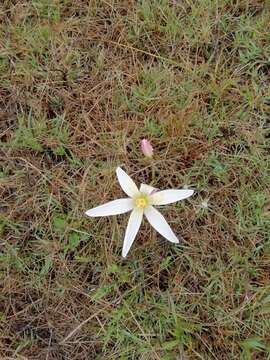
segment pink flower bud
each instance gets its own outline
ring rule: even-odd
[[[143,153],[146,157],[151,158],[153,155],[153,147],[152,147],[150,142],[146,139],[142,139],[144,140],[141,140],[141,149]]]

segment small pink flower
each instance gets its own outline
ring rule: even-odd
[[[150,142],[146,139],[142,139],[144,140],[141,140],[141,149],[143,153],[146,157],[151,158],[153,155],[153,147],[152,147]]]

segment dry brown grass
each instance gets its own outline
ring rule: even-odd
[[[269,55],[269,25],[266,1],[213,2],[133,1],[4,1],[0,7],[1,36],[0,54],[1,217],[0,268],[0,351],[1,359],[161,359],[222,359],[269,359],[269,228]],[[147,224],[143,225],[127,260],[120,257],[123,234],[127,221],[125,217],[94,219],[84,218],[85,209],[122,195],[115,176],[115,167],[123,165],[137,183],[144,182],[162,188],[189,185],[196,189],[196,195],[189,201],[165,209],[166,218],[182,239],[181,246],[173,246],[159,237]],[[155,152],[153,163],[146,161],[140,153],[139,140],[144,137],[151,139]],[[203,209],[201,203],[208,199],[209,209]]]

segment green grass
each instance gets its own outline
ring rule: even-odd
[[[0,150],[1,154],[0,185],[1,196],[0,217],[0,357],[4,359],[58,359],[183,360],[200,359],[237,360],[270,359],[270,270],[270,204],[269,181],[270,171],[269,140],[270,88],[269,3],[265,1],[136,1],[24,1],[11,3],[4,0],[0,6]],[[192,199],[164,207],[164,214],[181,240],[179,245],[169,244],[144,222],[126,261],[120,257],[127,216],[88,219],[83,213],[90,207],[123,196],[116,179],[115,168],[122,165],[136,182],[150,183],[159,188],[190,186],[196,190]],[[149,138],[154,148],[154,161],[145,160],[140,151],[141,138]]]

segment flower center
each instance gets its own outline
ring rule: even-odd
[[[136,207],[142,209],[144,209],[147,205],[148,207],[148,200],[146,195],[142,194],[134,200],[135,204]]]

